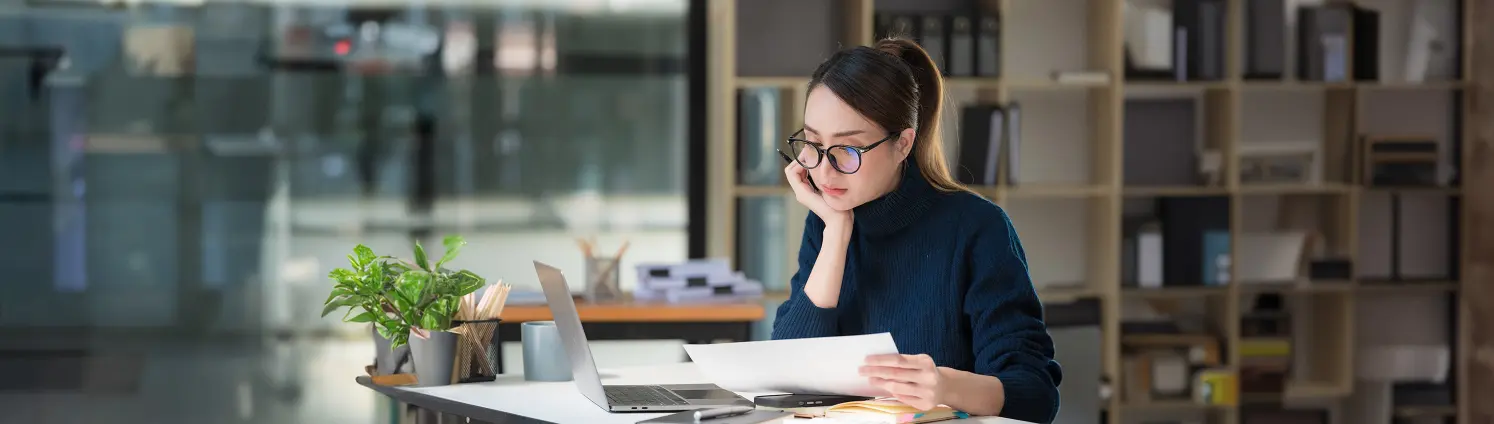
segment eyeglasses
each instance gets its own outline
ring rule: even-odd
[[[827,156],[832,167],[843,174],[853,174],[858,171],[861,166],[862,155],[889,140],[895,139],[899,132],[891,132],[884,138],[864,147],[848,145],[835,145],[824,148],[822,144],[803,139],[803,130],[799,130],[786,139],[790,152],[797,152],[796,160],[806,169],[813,169],[820,165],[823,159]]]

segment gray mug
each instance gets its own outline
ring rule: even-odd
[[[568,357],[561,339],[558,328],[553,321],[532,321],[523,323],[521,327],[523,368],[525,379],[531,381],[568,381],[572,379],[572,374]]]

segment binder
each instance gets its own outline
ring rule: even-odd
[[[1004,111],[996,105],[970,105],[962,108],[960,130],[957,179],[967,185],[993,185],[997,184],[996,175],[1003,134]]]
[[[1186,36],[1179,39],[1176,48],[1181,52],[1178,63],[1185,80],[1218,80],[1223,78],[1223,55],[1225,51],[1225,3],[1220,0],[1175,0],[1174,5],[1174,13],[1173,17],[1175,24]]]
[[[948,75],[947,50],[948,35],[945,24],[944,18],[940,16],[928,15],[921,18],[919,30],[920,44],[929,55],[941,75]]]
[[[1227,50],[1225,28],[1226,28],[1227,6],[1223,1],[1204,1],[1199,6],[1199,28],[1196,32],[1198,43],[1193,44],[1194,48],[1193,59],[1197,67],[1190,72],[1201,80],[1222,80],[1225,76],[1225,61],[1224,56]]]
[[[1347,80],[1349,61],[1349,27],[1351,19],[1350,12],[1345,6],[1336,5],[1313,7],[1300,7],[1298,13],[1298,61],[1297,72],[1299,80],[1310,81],[1341,82]]]
[[[1019,178],[1019,156],[1021,141],[1021,109],[1020,104],[1014,102],[1008,104],[1005,108],[1005,127],[1006,133],[1004,138],[1005,156],[1004,160],[1005,164],[1004,169],[1007,185],[1017,185]]]
[[[1352,45],[1352,59],[1354,79],[1360,81],[1375,81],[1379,79],[1379,48],[1380,14],[1376,10],[1355,6],[1351,8],[1353,40]]]
[[[1204,285],[1206,234],[1215,231],[1229,232],[1230,201],[1229,197],[1203,197],[1199,198],[1163,198],[1157,200],[1157,210],[1161,222],[1162,246],[1163,286],[1195,286]]]
[[[772,87],[746,88],[738,91],[739,111],[738,127],[739,131],[738,177],[743,185],[773,185],[782,180],[782,163],[774,150],[779,147],[780,139],[784,133],[781,127],[781,93],[779,89]]]
[[[968,16],[958,15],[951,17],[950,24],[948,67],[948,76],[973,76],[975,72],[975,58],[976,50],[974,46],[974,32],[972,18]]]
[[[1001,59],[1000,34],[1001,26],[999,17],[986,15],[979,18],[979,27],[977,32],[976,55],[976,74],[985,77],[997,77],[1001,75]]]
[[[1252,0],[1246,2],[1245,66],[1244,77],[1251,79],[1281,79],[1285,74],[1286,24],[1285,0]]]
[[[1190,60],[1189,55],[1190,37],[1194,36],[1187,28],[1177,27],[1174,31],[1173,58],[1173,72],[1174,78],[1178,81],[1185,81],[1189,80],[1189,64]]]
[[[1153,221],[1141,226],[1136,236],[1137,273],[1136,280],[1137,285],[1142,288],[1159,288],[1164,285],[1165,277],[1165,265],[1164,258],[1166,243],[1162,227]]]

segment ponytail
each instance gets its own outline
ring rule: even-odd
[[[890,38],[878,42],[874,48],[899,58],[908,67],[916,86],[917,105],[914,118],[916,135],[913,144],[912,157],[926,180],[933,186],[944,191],[955,191],[968,190],[954,179],[949,169],[944,153],[940,132],[941,114],[944,92],[942,75],[934,61],[920,45],[908,39]]]

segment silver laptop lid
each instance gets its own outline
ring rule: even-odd
[[[600,407],[607,409],[609,405],[574,302],[561,270],[534,260],[535,268],[570,363],[573,377],[580,392]]]

